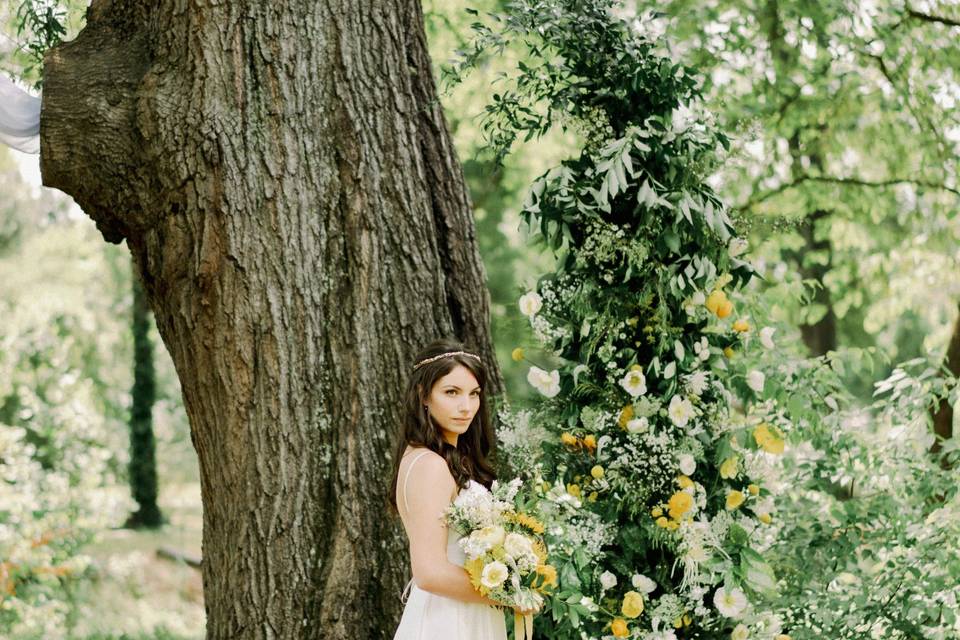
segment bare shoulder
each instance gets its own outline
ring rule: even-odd
[[[410,481],[420,484],[432,484],[436,483],[445,484],[453,483],[454,479],[449,470],[446,460],[440,455],[426,448],[414,448],[408,455],[409,461],[405,461],[406,465],[409,470]]]

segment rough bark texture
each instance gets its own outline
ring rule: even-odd
[[[405,540],[397,522],[384,516],[384,500],[401,388],[416,349],[441,334],[456,336],[479,348],[499,392],[500,379],[488,333],[488,301],[467,194],[436,97],[423,31],[421,8],[416,0],[242,1],[237,2],[93,0],[85,29],[76,40],[53,49],[46,57],[41,156],[44,183],[72,194],[111,242],[126,239],[144,280],[161,335],[176,364],[200,464],[204,513],[203,571],[209,638],[390,638],[401,610],[399,595],[407,575]]]

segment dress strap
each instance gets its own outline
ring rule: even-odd
[[[414,464],[424,455],[431,452],[429,450],[425,450],[416,455],[409,464],[406,471],[403,484],[403,489],[402,489],[405,511],[409,514],[409,507],[407,499],[407,486],[409,479],[410,472]]]

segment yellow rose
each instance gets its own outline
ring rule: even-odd
[[[599,465],[595,465],[591,470],[591,475],[593,478],[598,480],[604,478],[604,469]]]
[[[749,486],[748,484],[748,490],[751,495],[755,496],[759,495],[760,491],[760,487],[758,485],[754,484],[750,484]]]
[[[624,638],[629,636],[629,629],[626,621],[621,618],[616,618],[611,625],[611,631],[615,637],[620,638]]]
[[[684,491],[679,491],[672,495],[668,502],[668,509],[670,517],[678,521],[684,514],[692,508],[693,504],[693,497],[688,493]]]
[[[720,472],[721,478],[728,479],[734,479],[738,474],[738,456],[733,456],[727,459],[720,465]]]
[[[745,497],[743,493],[737,490],[732,490],[727,493],[726,502],[726,509],[731,510],[737,509],[741,505],[743,504]]]
[[[750,327],[749,323],[746,320],[740,319],[733,323],[732,327],[734,331],[741,332],[741,333],[749,331]]]
[[[643,599],[640,593],[630,590],[624,596],[621,608],[621,612],[628,618],[635,618],[644,612],[644,604]]]

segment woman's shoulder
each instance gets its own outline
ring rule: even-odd
[[[404,453],[402,461],[409,471],[411,475],[424,476],[432,478],[438,477],[442,478],[448,476],[452,477],[445,459],[437,453],[425,447],[409,447]]]

